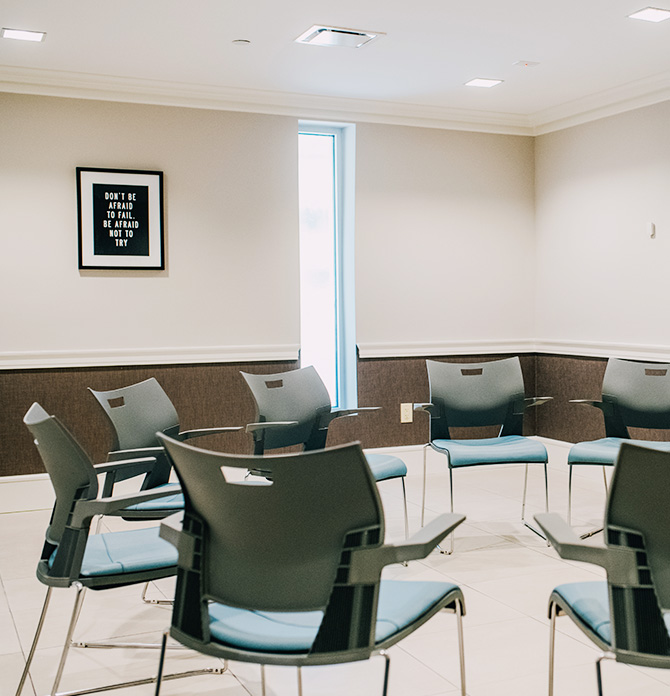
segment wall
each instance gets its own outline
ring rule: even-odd
[[[298,222],[296,120],[286,117],[4,94],[0,94],[2,125],[0,132],[0,227],[4,249],[0,257],[0,290],[4,298],[0,342],[0,367],[138,362],[189,362],[262,358],[270,360],[296,358],[299,340]],[[166,271],[78,271],[77,266],[77,218],[75,168],[79,166],[159,170],[165,173],[165,210],[167,261]]]
[[[670,102],[666,102],[539,137],[536,143],[536,207],[537,277],[536,338],[547,343],[566,344],[579,352],[580,343],[589,354],[627,354],[661,360],[670,358],[670,324],[667,320],[667,300],[670,295],[670,276],[668,269],[670,250]],[[648,222],[656,223],[656,239],[650,239],[645,228]]]
[[[534,336],[533,295],[535,276],[533,138],[414,128],[361,124],[357,126],[356,225],[357,340],[363,357],[448,354],[459,344],[466,355],[481,346],[488,353],[496,352],[496,344],[515,343],[514,350]]]

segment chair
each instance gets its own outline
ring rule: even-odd
[[[547,451],[543,444],[522,436],[523,416],[525,409],[550,401],[551,397],[525,397],[524,383],[519,358],[514,357],[495,361],[472,363],[451,363],[426,360],[430,392],[430,403],[414,404],[415,411],[427,411],[430,415],[429,443],[424,446],[423,471],[422,525],[424,520],[426,488],[426,455],[428,447],[446,456],[449,473],[451,511],[453,512],[453,469],[474,466],[519,463],[525,464],[525,470],[521,517],[522,523],[536,533],[540,533],[525,520],[528,464],[535,463],[544,465],[546,510],[548,505]],[[450,428],[489,426],[502,425],[498,437],[457,440],[451,439]],[[449,553],[453,552],[453,536],[451,546]]]
[[[34,638],[16,694],[20,694],[27,678],[46,616],[52,588],[76,587],[76,597],[65,643],[62,651],[51,694],[55,695],[59,686],[70,647],[128,647],[121,643],[72,644],[72,636],[81,610],[85,589],[102,590],[132,585],[170,576],[176,573],[177,554],[172,546],[159,537],[159,527],[89,535],[92,518],[98,515],[119,515],[129,506],[164,495],[165,491],[147,491],[111,498],[98,498],[98,473],[104,473],[112,467],[123,468],[124,462],[106,464],[96,468],[68,430],[53,416],[49,416],[39,404],[34,403],[26,414],[24,422],[33,436],[55,491],[55,502],[36,576],[48,589]],[[127,683],[122,686],[153,682],[153,677]],[[71,694],[92,692],[88,689],[83,692],[67,692]],[[93,690],[108,690],[112,686]]]
[[[216,657],[265,665],[308,666],[364,660],[379,652],[386,658],[384,694],[388,684],[388,648],[420,626],[442,608],[457,614],[462,695],[466,695],[462,631],[463,597],[460,588],[452,583],[379,580],[384,565],[426,557],[441,538],[464,520],[464,515],[442,515],[407,541],[392,545],[384,544],[384,516],[375,481],[358,443],[328,449],[265,457],[261,463],[271,477],[259,482],[234,476],[235,472],[259,466],[258,457],[205,451],[160,435],[179,477],[185,497],[183,524],[172,525],[172,516],[161,524],[161,534],[179,549],[176,597],[169,634],[188,648]],[[164,655],[161,655],[156,695],[159,694]],[[265,694],[264,669],[261,682]]]
[[[219,427],[180,431],[178,414],[172,402],[155,378],[150,378],[139,383],[108,391],[89,390],[103,410],[113,430],[113,449],[107,457],[111,461],[152,455],[156,460],[156,464],[146,475],[142,485],[142,491],[168,485],[171,468],[156,438],[156,432],[162,432],[180,440],[214,434],[240,431],[242,427]],[[127,516],[145,519],[160,519],[183,508],[183,497],[178,493],[174,496],[151,501],[127,511]],[[111,496],[114,483],[138,474],[129,467],[123,474],[106,478],[103,496]]]
[[[572,499],[572,481],[573,467],[577,465],[602,466],[606,490],[607,484],[604,467],[614,465],[622,442],[626,440],[664,451],[670,451],[670,442],[657,442],[631,439],[628,428],[670,429],[670,364],[652,363],[610,358],[607,363],[602,386],[602,400],[570,400],[574,403],[596,407],[603,413],[606,437],[596,440],[577,443],[570,450],[568,456],[569,475],[568,484],[568,503],[567,522],[571,525]],[[602,531],[602,527],[584,533],[582,539]]]
[[[596,662],[598,693],[603,694],[601,664],[602,659],[614,659],[619,662],[650,667],[670,668],[670,622],[668,614],[670,607],[670,508],[667,501],[667,492],[670,488],[670,452],[664,452],[624,442],[621,446],[611,482],[605,516],[605,543],[594,546],[580,540],[569,525],[556,514],[539,514],[534,517],[560,556],[565,559],[595,564],[607,571],[607,581],[569,583],[555,587],[549,601],[550,635],[549,696],[553,695],[554,643],[556,616],[567,615],[604,653]]]
[[[333,409],[327,389],[313,365],[296,370],[264,375],[241,373],[252,393],[257,409],[257,422],[247,425],[247,432],[252,433],[254,444],[254,454],[261,455],[268,450],[302,444],[304,452],[325,448],[330,423],[337,418],[354,416],[362,412],[379,410],[379,407],[361,407],[354,409]],[[409,537],[409,530],[405,478],[408,469],[402,460],[392,455],[374,453],[365,455],[376,482],[399,478],[402,486],[404,510],[405,536]]]

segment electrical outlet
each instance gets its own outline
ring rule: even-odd
[[[400,403],[400,423],[413,423],[413,403]]]

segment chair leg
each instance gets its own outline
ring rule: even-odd
[[[568,497],[567,520],[567,524],[571,526],[571,512],[572,504],[571,506],[572,484],[572,480],[573,468],[572,464],[569,464],[568,490]]]
[[[15,696],[20,696],[29,673],[32,661],[33,660],[36,648],[44,623],[50,600],[52,589],[52,587],[48,587],[36,630],[26,662]]]
[[[69,651],[71,645],[75,627],[81,611],[81,607],[85,594],[84,592],[85,588],[78,581],[72,584],[76,591],[74,606],[64,646],[51,692],[51,696],[55,696],[62,677],[65,664]]]
[[[402,488],[404,511],[405,540],[409,538],[409,529],[408,516],[407,499],[406,492],[405,477],[400,477]]]
[[[452,514],[454,511],[454,500],[453,477],[453,470],[451,466],[448,467],[449,474],[450,490],[450,510]],[[454,532],[452,532],[449,537],[450,541],[450,549],[447,551],[443,550],[439,544],[438,548],[442,554],[452,555],[454,551]]]
[[[546,540],[546,536],[537,528],[525,520],[525,509],[527,492],[528,469],[529,465],[527,462],[525,465],[524,482],[522,501],[522,511],[521,520],[525,527],[542,538]],[[545,511],[548,512],[549,497],[548,494],[548,467],[547,462],[544,462],[545,495]]]
[[[466,696],[466,685],[465,662],[463,627],[463,608],[461,600],[456,600],[456,610],[457,626],[459,649],[460,678],[461,682],[461,695]]]
[[[596,672],[598,691],[598,696],[603,696],[602,673],[601,668],[601,664],[603,660],[608,659],[613,659],[613,655],[609,653],[603,653],[596,661]]]
[[[144,604],[153,605],[168,605],[172,606],[174,604],[174,600],[168,599],[149,599],[148,600],[146,596],[151,582],[146,582],[143,587],[141,598],[141,600]]]
[[[550,609],[550,627],[549,650],[548,689],[548,696],[553,696],[554,686],[554,667],[555,645],[555,627],[557,612],[557,606],[555,602],[552,602]]]
[[[390,664],[390,657],[387,652],[382,650],[378,653],[385,658],[385,663],[384,676],[382,696],[387,696],[389,680]]]
[[[422,495],[421,520],[421,527],[424,527],[425,517],[426,490],[427,466],[427,452],[429,445],[424,445],[423,450],[423,472]]]
[[[260,666],[261,676],[261,696],[266,696],[266,684],[265,665],[261,664]]]
[[[168,635],[169,631],[164,631],[162,636],[158,670],[156,679],[156,683],[155,696],[159,696],[162,683],[163,674],[166,651]]]
[[[297,668],[297,674],[298,692],[298,696],[303,696],[303,690],[302,673],[302,669],[299,665]]]

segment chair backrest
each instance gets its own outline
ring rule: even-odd
[[[670,429],[670,363],[652,363],[612,358],[608,361],[603,380],[602,393],[602,400],[612,405],[612,412],[604,411],[607,436],[629,437],[627,427]]]
[[[24,417],[24,422],[33,437],[42,460],[50,478],[56,497],[50,525],[47,531],[47,541],[55,545],[60,542],[75,502],[81,499],[96,499],[98,492],[98,481],[92,462],[86,453],[65,426],[54,416],[50,416],[38,403],[34,403]]]
[[[172,436],[179,432],[179,422],[178,415],[170,399],[155,378],[150,378],[145,381],[117,389],[106,391],[89,390],[101,406],[112,427],[114,435],[113,449],[120,450],[157,446],[156,432],[163,432]]]
[[[159,436],[177,471],[186,500],[182,534],[192,537],[192,543],[180,542],[180,566],[173,622],[180,630],[193,635],[204,603],[209,600],[248,610],[297,612],[327,609],[326,616],[335,617],[337,626],[347,625],[346,635],[326,636],[329,621],[324,618],[318,643],[332,645],[361,641],[367,646],[373,633],[379,579],[369,584],[349,585],[347,575],[350,550],[378,547],[383,543],[384,526],[381,502],[367,462],[357,443],[319,451],[263,457],[263,468],[270,471],[271,480],[260,484],[234,478],[229,471],[258,468],[258,457],[226,454],[198,449],[164,436]],[[185,565],[182,550],[192,547],[198,557]],[[358,611],[351,610],[358,601]]]
[[[450,438],[449,427],[502,426],[501,435],[522,435],[524,384],[519,358],[514,357],[495,361],[472,363],[450,363],[430,360],[426,360],[430,391],[430,400],[434,407],[431,411],[431,439]]]
[[[320,423],[322,416],[331,412],[330,395],[313,365],[295,370],[272,374],[255,374],[241,373],[252,393],[257,409],[257,422],[297,421],[297,425],[275,429],[269,429],[262,434],[265,450],[301,444],[307,449],[316,449],[325,447],[327,428],[320,432]],[[256,454],[263,453],[257,450]]]
[[[670,637],[661,612],[670,610],[670,506],[667,501],[670,488],[670,453],[623,443],[612,478],[605,518],[606,541],[609,548],[619,551],[628,550],[633,568],[613,564],[608,571],[613,637],[615,650],[670,656]]]

